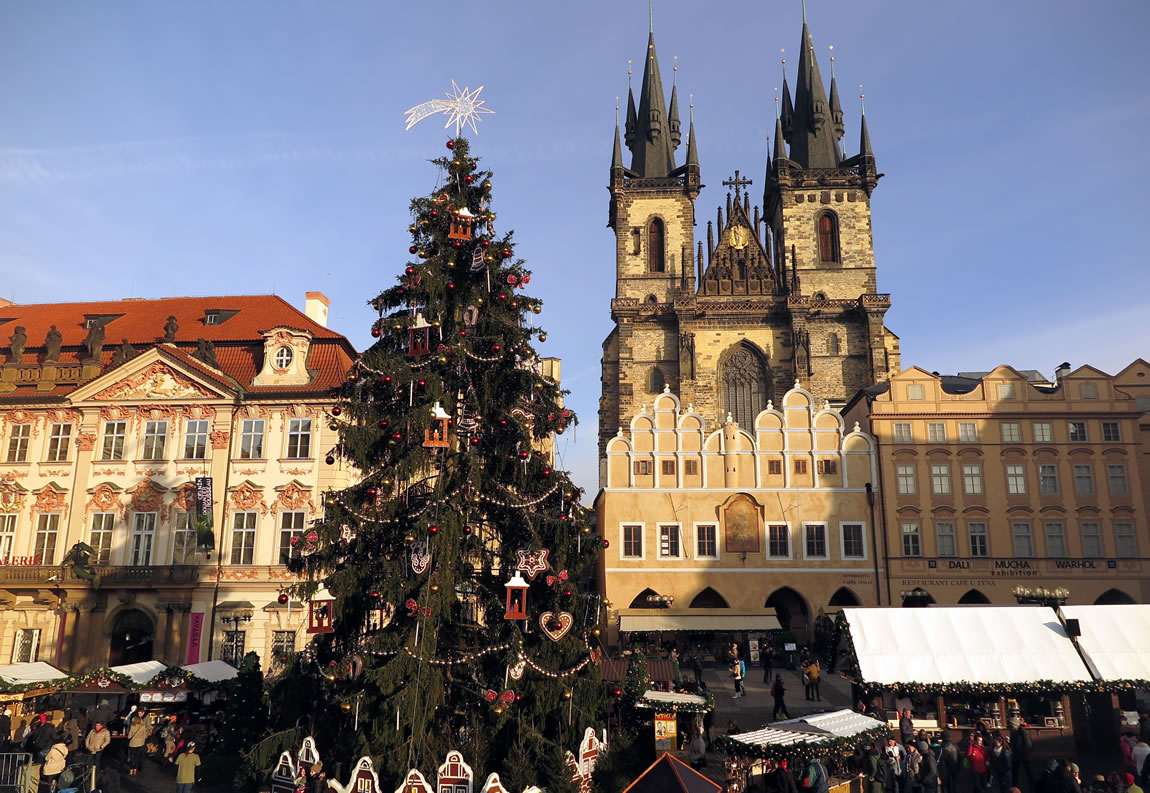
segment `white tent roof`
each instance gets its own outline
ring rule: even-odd
[[[700,695],[678,692],[668,692],[653,690],[647,690],[636,704],[639,707],[644,707],[658,709],[660,705],[669,705],[689,704],[701,707],[706,704],[706,699]]]
[[[143,684],[151,680],[158,674],[167,668],[166,664],[155,660],[113,667],[109,671],[128,676],[135,684]]]
[[[799,743],[820,743],[837,738],[846,738],[879,727],[885,726],[882,722],[852,711],[845,709],[776,722],[762,729],[730,736],[731,739],[748,745],[789,745]]]
[[[235,678],[238,673],[238,669],[219,659],[188,665],[181,667],[186,671],[209,682],[219,682]]]
[[[1062,682],[1093,680],[1051,608],[1039,606],[980,606],[917,608],[844,608],[863,682],[882,684],[916,683],[949,684],[964,682],[1011,684],[1047,680]]]
[[[66,673],[45,662],[32,662],[0,665],[0,679],[9,684],[18,685],[47,682],[68,678]]]
[[[1133,604],[1129,605],[1095,605],[1065,606],[1062,610],[1066,618],[1079,620],[1081,633],[1079,644],[1099,677],[1103,680],[1118,680],[1131,679],[1150,680],[1150,655],[1145,651],[1146,638],[1150,636],[1150,605]]]

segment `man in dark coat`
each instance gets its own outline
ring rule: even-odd
[[[867,747],[864,763],[864,772],[866,781],[864,793],[883,793],[883,785],[885,774],[884,766],[879,757],[878,752],[875,747]]]
[[[930,749],[929,744],[925,741],[920,741],[917,746],[921,758],[917,782],[921,789],[922,793],[938,793],[939,770],[937,762]]]
[[[961,759],[957,748],[950,738],[948,731],[944,731],[943,742],[939,751],[938,766],[941,786],[943,793],[957,793],[957,782],[961,768]]]
[[[1015,786],[1022,788],[1022,775],[1025,774],[1028,786],[1033,789],[1035,781],[1030,766],[1030,760],[1032,741],[1029,731],[1021,719],[1015,719],[1012,723],[1010,733],[1010,745],[1012,750],[1013,780]]]
[[[775,766],[772,762],[772,767],[766,775],[764,782],[767,793],[798,793],[797,786],[791,773],[780,764]]]
[[[39,714],[40,724],[32,734],[31,738],[33,747],[41,760],[56,742],[57,730],[47,714]]]

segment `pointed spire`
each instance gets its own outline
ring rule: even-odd
[[[785,57],[781,58],[782,82],[781,113],[777,112],[777,116],[781,119],[782,125],[782,129],[785,139],[789,141],[793,126],[794,108],[785,69],[786,61]]]
[[[864,95],[860,94],[861,116],[860,145],[860,157],[866,158],[867,157],[873,158],[874,157],[866,121]]]
[[[693,101],[690,105],[690,119],[688,139],[686,159],[686,165],[698,168],[698,164],[697,150],[693,118]]]
[[[681,142],[680,125],[677,98],[677,85],[673,85],[669,112],[671,140],[674,150],[678,148]],[[677,71],[677,65],[673,68]]]
[[[787,154],[784,141],[783,125],[780,119],[776,119],[774,147],[773,152],[772,159],[776,164],[781,160],[787,159]]]
[[[830,86],[830,96],[829,100],[832,123],[837,139],[841,139],[845,135],[844,117],[839,98],[836,79],[834,71],[834,64],[835,58],[833,54],[830,57],[832,76]]]
[[[626,113],[625,130],[625,143],[629,150],[634,150],[637,125],[637,117],[635,104],[632,87],[632,76],[631,61],[628,61],[628,104]]]
[[[620,134],[618,119],[618,106],[616,109],[616,119],[614,144],[611,167],[613,171],[617,169],[624,169],[623,165]]]
[[[838,147],[833,135],[831,114],[808,27],[804,21],[802,34],[794,108],[794,118],[789,141],[791,145],[791,159],[805,168],[834,168],[839,164]]]
[[[631,169],[641,177],[650,178],[666,177],[675,169],[674,163],[671,126],[666,114],[666,106],[656,54],[653,32],[650,32],[640,94],[634,140],[631,150],[633,155]]]

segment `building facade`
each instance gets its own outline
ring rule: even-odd
[[[730,189],[713,222],[708,221],[705,241],[695,239],[696,201],[702,186],[693,117],[689,127],[684,165],[675,165],[682,138],[676,88],[666,104],[652,33],[649,40],[638,106],[629,90],[624,139],[631,165],[624,166],[623,147],[617,127],[610,176],[609,226],[616,236],[616,291],[610,307],[615,326],[603,344],[599,450],[602,461],[611,438],[668,386],[711,424],[721,423],[727,414],[748,428],[770,400],[778,400],[799,379],[819,401],[841,406],[857,391],[899,370],[898,339],[882,324],[891,296],[878,292],[871,231],[870,197],[879,177],[863,117],[856,156],[846,157],[839,145],[845,130],[836,82],[832,76],[829,99],[804,21],[794,101],[784,81],[782,112],[776,123],[773,154],[767,162],[762,209],[750,205],[750,181],[737,172],[722,184]]]
[[[0,660],[44,660],[73,671],[153,659],[176,665],[218,658],[235,662],[254,649],[268,668],[304,644],[305,609],[278,596],[295,581],[283,565],[284,556],[306,552],[309,522],[321,516],[324,492],[348,484],[349,471],[324,459],[339,439],[328,413],[330,389],[341,383],[356,352],[345,337],[326,329],[327,300],[321,293],[308,293],[304,313],[275,296],[186,298],[36,305],[0,304],[0,337],[7,341],[0,386]],[[91,568],[78,563],[78,542],[91,547]],[[211,515],[210,532],[197,518],[197,511]]]
[[[608,540],[601,577],[608,606],[609,639],[616,642],[619,630],[746,630],[789,629],[802,640],[811,636],[815,616],[834,606],[876,604],[883,575],[872,529],[870,490],[877,474],[872,439],[858,428],[845,426],[840,413],[796,384],[757,415],[752,426],[744,429],[730,418],[717,425],[665,388],[648,410],[644,408],[606,445],[605,484],[596,501],[600,535]]]
[[[977,378],[941,376],[912,367],[881,384],[860,392],[844,410],[846,423],[858,422],[878,443],[883,548],[890,574],[882,604],[1014,603],[1014,587],[1068,588],[1071,603],[1150,602],[1150,537],[1147,533],[1147,430],[1145,409],[1150,408],[1150,366],[1139,360],[1115,377],[1088,366],[1060,369],[1054,384],[1034,385],[1033,379],[1005,365]]]

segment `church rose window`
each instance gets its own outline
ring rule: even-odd
[[[721,377],[723,396],[723,402],[725,409],[742,428],[750,430],[753,426],[755,416],[766,407],[768,396],[766,363],[757,352],[745,346],[741,346],[724,363]]]

